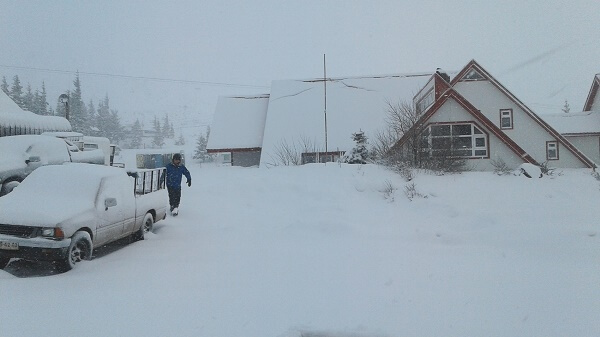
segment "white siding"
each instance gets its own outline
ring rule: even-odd
[[[458,82],[454,87],[457,91],[473,104],[478,109],[491,121],[500,128],[500,109],[512,109],[513,113],[513,129],[507,129],[501,130],[520,146],[539,163],[546,162],[546,141],[559,141],[554,137],[507,96],[489,81],[473,81],[471,82]],[[587,167],[578,158],[561,144],[559,144],[559,160],[553,160],[549,161],[549,165],[553,167],[566,168],[582,168]]]

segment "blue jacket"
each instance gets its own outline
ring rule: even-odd
[[[182,175],[185,175],[188,183],[191,182],[191,176],[189,172],[185,166],[181,164],[179,166],[175,166],[173,163],[169,163],[166,167],[166,183],[167,187],[172,188],[181,188]]]

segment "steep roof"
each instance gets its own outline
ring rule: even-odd
[[[305,145],[316,151],[324,152],[327,143],[327,152],[346,151],[355,145],[350,135],[362,130],[369,139],[374,139],[378,131],[383,131],[389,103],[395,103],[403,101],[412,102],[412,98],[431,78],[432,72],[424,73],[335,78],[299,80],[281,80],[272,82],[261,157],[261,164],[269,163],[280,146],[286,144],[304,149]],[[325,120],[327,124],[327,139],[325,135]]]
[[[216,108],[210,136],[208,141],[207,148],[210,152],[229,151],[233,149],[252,149],[262,147],[263,136],[269,98],[268,94],[262,95],[223,97],[219,97]]]
[[[578,134],[582,135],[587,134],[600,134],[600,112],[596,111],[583,111],[585,112],[573,113],[551,114],[541,116],[546,121],[559,132],[564,135],[574,135]]]
[[[600,86],[600,73],[594,76],[594,79],[587,98],[585,103],[583,111],[588,111],[592,110],[594,102],[596,99]],[[595,110],[600,110],[600,106],[598,106],[593,108],[597,109]]]

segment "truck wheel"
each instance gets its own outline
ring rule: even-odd
[[[61,271],[66,271],[70,270],[74,268],[75,264],[84,260],[90,260],[92,256],[93,246],[90,234],[84,231],[78,231],[72,237],[70,246],[68,248],[66,256],[61,260],[57,261],[57,268]]]
[[[143,240],[146,233],[151,232],[153,228],[154,220],[153,215],[150,213],[146,213],[145,218],[144,216],[143,222],[139,230],[135,233],[134,234],[134,241]]]
[[[11,180],[13,181],[8,181],[2,184],[2,186],[0,190],[0,197],[9,193],[21,183],[17,180]]]
[[[12,258],[6,257],[0,257],[0,270],[4,269],[9,263],[11,259]]]

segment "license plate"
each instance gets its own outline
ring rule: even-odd
[[[0,241],[0,249],[7,250],[17,250],[19,249],[19,245],[18,242],[12,242]]]

